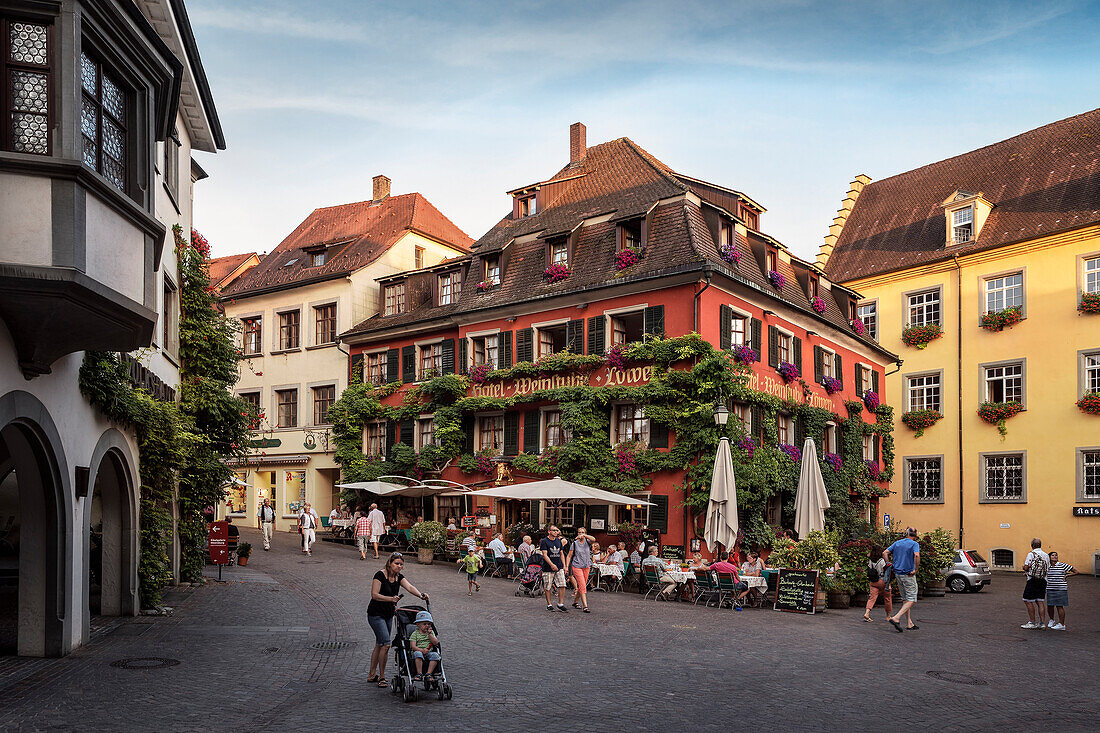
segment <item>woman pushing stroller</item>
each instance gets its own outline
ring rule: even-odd
[[[401,590],[403,589],[428,602],[428,594],[421,592],[404,577],[402,572],[404,561],[401,553],[395,551],[389,557],[383,569],[376,573],[372,581],[371,599],[367,609],[367,620],[376,637],[376,644],[372,653],[367,681],[381,688],[389,687],[385,678],[385,668],[391,641],[394,618],[396,614],[396,606],[402,597]]]

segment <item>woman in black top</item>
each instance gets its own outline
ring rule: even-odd
[[[376,644],[371,657],[368,682],[376,682],[379,687],[384,688],[388,686],[385,677],[385,668],[391,641],[392,628],[396,607],[400,597],[400,590],[403,589],[424,600],[429,601],[428,594],[419,592],[401,573],[404,563],[402,554],[395,552],[388,559],[383,569],[377,572],[372,581],[371,600],[367,609],[367,620],[376,637]]]

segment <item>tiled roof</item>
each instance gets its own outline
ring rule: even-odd
[[[1092,110],[958,156],[868,184],[859,195],[825,268],[830,277],[841,282],[948,259],[957,254],[973,252],[1100,222],[1100,109]],[[946,247],[946,220],[941,203],[959,189],[979,193],[994,206],[974,242]]]
[[[346,275],[370,264],[389,248],[408,231],[412,230],[465,251],[473,244],[473,240],[455,225],[418,192],[388,197],[380,202],[366,201],[316,209],[306,219],[254,268],[227,288],[225,296],[239,297],[252,291],[265,290]],[[321,245],[329,245],[326,264],[310,268],[308,250]]]
[[[231,275],[249,259],[258,256],[253,252],[236,254],[212,259],[208,262],[208,271],[211,284],[216,288],[223,286],[223,281]]]

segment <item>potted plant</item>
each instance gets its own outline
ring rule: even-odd
[[[238,565],[242,566],[246,566],[252,550],[252,544],[247,542],[240,542],[237,547],[236,552]]]
[[[940,597],[946,594],[945,579],[941,571],[953,562],[957,544],[952,534],[940,526],[931,532],[924,535],[919,542],[920,546],[921,560],[917,570],[917,577],[918,585],[924,589],[924,597]]]
[[[926,429],[930,427],[943,417],[941,413],[937,410],[924,409],[906,412],[901,416],[901,420],[906,426],[915,431],[913,437],[917,438],[921,437]]]
[[[436,521],[425,521],[417,524],[411,529],[410,538],[418,549],[418,562],[422,564],[431,564],[433,560],[435,549],[443,544],[447,535],[444,525]]]
[[[1083,293],[1078,309],[1081,313],[1088,314],[1100,314],[1100,293]]]
[[[1081,411],[1087,414],[1096,415],[1100,415],[1100,392],[1094,392],[1086,395],[1079,400],[1076,404]]]
[[[1016,402],[982,402],[979,408],[979,415],[981,419],[988,423],[996,426],[1003,440],[1007,434],[1006,421],[1023,411],[1023,405]]]
[[[816,530],[809,533],[799,542],[783,541],[777,540],[776,546],[768,559],[768,564],[774,567],[784,567],[815,570],[819,571],[819,588],[815,601],[815,610],[825,611],[826,593],[831,587],[833,581],[827,578],[827,574],[835,568],[841,559],[832,533]]]

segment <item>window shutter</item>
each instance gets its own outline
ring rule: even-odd
[[[456,367],[457,367],[456,371],[460,374],[466,374],[468,371],[468,365],[469,361],[468,356],[468,338],[460,338],[458,342],[458,355]]]
[[[758,354],[762,353],[761,322],[759,319],[752,318],[751,321],[751,346]]]
[[[834,369],[835,377],[841,383],[841,387],[843,390],[843,368],[841,356],[838,352],[834,356]]]
[[[763,438],[763,423],[764,419],[763,410],[759,405],[753,405],[750,410],[751,414],[752,430],[752,436],[758,440]]]
[[[400,381],[399,367],[400,365],[400,349],[391,349],[387,351],[387,364],[385,378],[385,383]]]
[[[649,500],[653,505],[649,507],[649,520],[646,528],[656,530],[663,534],[668,532],[668,519],[669,497],[661,495],[650,495]]]
[[[773,368],[778,368],[778,329],[774,326],[768,326],[768,337],[769,341],[768,348],[768,364]]]
[[[814,379],[815,383],[821,383],[824,376],[824,366],[823,362],[824,358],[824,352],[822,348],[814,344],[814,371],[815,375]]]
[[[397,441],[397,423],[392,420],[386,420],[386,452],[387,458],[391,457],[393,452],[394,447]]]
[[[659,337],[663,337],[665,332],[664,309],[664,305],[659,305],[645,308],[644,313],[644,330],[645,334]]]
[[[529,362],[533,361],[533,329],[528,328],[516,331],[516,362]]]
[[[596,316],[588,319],[588,348],[587,353],[591,355],[603,355],[605,350],[605,316]]]
[[[720,316],[720,348],[724,350],[731,348],[731,323],[733,315],[732,309],[727,305],[721,305],[719,310]]]
[[[410,420],[401,421],[400,430],[400,442],[408,446],[413,447],[414,445],[414,421]]]
[[[802,352],[801,348],[802,342],[800,338],[796,336],[792,337],[793,345],[793,352],[794,366],[799,370],[800,374],[802,370]]]
[[[500,335],[500,339],[498,345],[500,352],[500,368],[510,368],[513,364],[513,331],[505,331]]]
[[[862,391],[862,367],[858,362],[854,366],[854,377],[855,381],[854,386],[857,395],[862,396],[861,389]]]
[[[799,415],[794,418],[794,444],[800,448],[803,446],[805,439],[805,428],[803,420]]]
[[[413,344],[402,348],[402,381],[406,383],[416,382],[416,348]]]
[[[669,448],[669,429],[667,425],[661,424],[656,422],[651,419],[649,422],[649,448]]]
[[[540,416],[538,410],[531,410],[524,413],[523,442],[523,452],[534,455],[539,454],[540,434]]]
[[[349,384],[361,384],[364,380],[364,354],[360,353],[351,356],[349,366]]]
[[[442,343],[442,374],[449,375],[455,373],[455,339],[445,339]]]
[[[475,419],[473,415],[464,415],[462,419],[462,423],[464,435],[463,452],[469,453],[473,453],[475,444],[474,437]]]
[[[873,459],[877,464],[880,459],[880,436],[876,434],[872,436],[873,452]]]
[[[538,500],[532,500],[529,502],[530,522],[537,530],[541,527],[540,514],[540,508],[541,502]]]
[[[578,354],[583,353],[584,341],[584,318],[569,321],[566,326],[566,343],[565,350],[571,353]]]
[[[872,371],[872,390],[877,393],[879,392],[879,375],[877,371]]]
[[[516,456],[519,452],[519,414],[515,412],[509,412],[504,415],[504,442],[503,451],[505,456]]]

